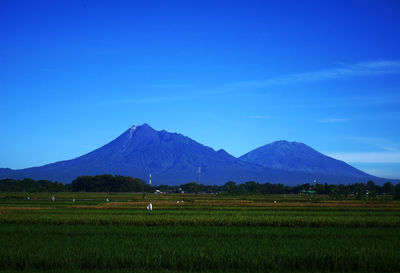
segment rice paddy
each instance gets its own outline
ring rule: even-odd
[[[307,196],[277,195],[251,196],[179,195],[83,193],[57,193],[55,203],[49,200],[50,193],[31,194],[29,201],[23,193],[7,194],[0,195],[0,272],[294,272],[400,272],[400,203],[382,198],[372,202],[350,200],[332,201],[325,197],[311,198]],[[153,212],[145,209],[150,201],[153,205]]]

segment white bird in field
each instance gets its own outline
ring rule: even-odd
[[[152,203],[151,203],[147,206],[147,210],[150,210],[151,212],[152,208]]]

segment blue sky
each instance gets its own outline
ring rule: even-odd
[[[134,124],[148,123],[155,129],[182,133],[205,145],[239,156],[257,147],[282,139],[303,142],[324,153],[343,160],[369,173],[390,178],[400,178],[400,1],[395,1],[142,1],[35,1],[1,0],[0,5],[0,102],[1,109],[0,167],[21,168],[40,165],[79,156],[107,143]]]

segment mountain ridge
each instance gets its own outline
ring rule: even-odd
[[[7,169],[0,169],[0,178],[22,178],[27,177],[35,179],[45,179],[66,182],[70,182],[78,176],[85,175],[94,175],[107,173],[124,175],[136,177],[146,180],[150,172],[154,184],[167,184],[176,185],[193,181],[197,181],[197,169],[201,166],[200,182],[207,184],[222,184],[228,181],[244,182],[252,180],[253,181],[292,184],[310,182],[316,179],[336,183],[341,183],[361,181],[372,179],[379,182],[379,178],[364,173],[341,161],[332,158],[336,163],[357,170],[352,173],[328,172],[320,172],[316,169],[288,168],[281,164],[269,165],[258,159],[264,155],[252,156],[256,150],[272,144],[264,145],[238,158],[231,155],[223,149],[215,150],[179,133],[171,133],[164,130],[158,131],[145,123],[139,126],[132,126],[115,139],[92,151],[76,158],[48,164],[41,166],[17,170]],[[298,150],[313,150],[313,155],[317,154],[326,160],[327,156],[323,155],[304,144],[297,142],[293,142]],[[288,141],[277,141],[274,146],[288,146]],[[278,153],[278,161],[281,160]]]

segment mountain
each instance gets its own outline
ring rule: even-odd
[[[355,168],[344,162],[325,155],[302,143],[296,142],[291,142],[280,140],[255,149],[239,157],[239,159],[250,163],[257,164],[275,169],[290,171],[296,171],[324,175],[340,176],[362,178],[371,176]]]
[[[0,169],[0,177],[15,178],[22,178],[27,177],[35,179],[45,179],[69,182],[81,175],[93,175],[107,173],[124,175],[141,178],[147,181],[150,173],[154,184],[180,184],[198,180],[198,168],[201,167],[200,182],[210,184],[221,184],[230,180],[243,181],[250,179],[261,179],[265,171],[263,167],[241,161],[237,159],[223,150],[216,151],[180,134],[164,131],[157,131],[146,124],[139,126],[133,126],[117,138],[104,146],[80,157],[70,160],[58,162],[38,167],[24,169],[20,170]]]
[[[379,182],[377,178],[364,173],[340,161],[325,156],[303,144],[280,141],[257,149],[245,155],[238,159],[223,150],[216,151],[178,133],[171,133],[164,130],[158,132],[146,124],[131,127],[113,141],[91,152],[71,160],[62,161],[42,166],[17,170],[7,169],[0,169],[0,178],[10,178],[21,179],[27,177],[35,179],[45,179],[67,183],[79,176],[86,175],[110,174],[137,177],[147,181],[150,173],[154,185],[164,184],[177,185],[198,180],[198,168],[201,167],[200,182],[206,184],[223,184],[229,181],[243,182],[250,181],[292,184],[311,182],[315,179],[330,183],[347,183],[372,179]]]

